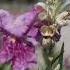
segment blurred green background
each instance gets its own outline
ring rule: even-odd
[[[0,9],[6,9],[14,13],[19,13],[17,12],[21,13],[27,11],[31,8],[33,4],[37,3],[39,1],[43,1],[41,0],[0,0]]]

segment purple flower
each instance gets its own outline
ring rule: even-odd
[[[36,7],[32,9],[33,10],[24,14],[19,15],[21,16],[16,17],[12,15],[7,11],[1,9],[0,12],[0,27],[2,32],[6,34],[3,34],[6,36],[4,37],[3,38],[3,48],[0,49],[0,64],[2,64],[9,61],[9,63],[10,61],[13,68],[13,70],[26,70],[28,68],[32,68],[30,67],[35,66],[37,65],[36,58],[35,50],[35,46],[37,43],[36,38],[39,33],[38,32],[40,24],[37,23],[41,23],[40,22],[38,18],[38,14],[44,10],[40,8],[43,8],[39,6],[40,7]],[[17,41],[17,38],[21,38],[23,39],[23,41],[20,39],[21,41],[21,43],[18,39]],[[15,39],[13,39],[14,36]],[[12,36],[13,34],[13,37]],[[28,41],[25,41],[26,40]]]
[[[33,33],[33,38],[36,34],[37,30],[38,32],[37,28],[34,27],[33,29],[33,25],[36,20],[34,19],[36,18],[38,13],[36,11],[32,11],[28,12],[23,15],[23,14],[19,16],[16,18],[14,16],[10,15],[11,14],[6,11],[2,10],[0,10],[0,27],[4,29],[12,34],[14,34],[16,36],[20,37],[24,35],[25,33],[25,35],[28,34],[28,36],[32,36],[32,32],[31,34],[32,30],[34,30],[35,35]]]
[[[37,64],[36,59],[35,51],[35,47],[32,47],[23,42],[20,43],[16,41],[16,39],[9,37],[11,36],[6,36],[4,37],[3,38],[3,46],[0,51],[0,64],[2,64],[9,61],[11,63],[13,70],[26,70],[27,68],[30,69],[31,67],[36,65]]]
[[[36,27],[35,28],[35,23],[37,23],[36,25],[39,24],[37,22],[38,20],[38,14],[43,11],[43,8],[39,6],[40,7],[35,7],[30,11],[24,14],[22,14],[16,17],[10,14],[9,12],[2,9],[0,11],[0,27],[12,34],[13,34],[18,37],[20,37],[24,35],[30,36],[31,37],[35,37],[38,31],[38,28]]]
[[[23,14],[17,17],[17,18],[9,13],[9,12],[4,10],[0,10],[0,27],[2,32],[5,33],[5,37],[3,37],[3,46],[0,50],[0,64],[2,64],[9,61],[11,63],[13,70],[24,70],[29,69],[33,66],[36,66],[37,63],[36,60],[35,47],[33,46],[37,43],[35,39],[38,33],[38,29],[35,25],[36,21],[39,19],[37,19],[39,12],[40,14],[41,8],[40,10],[35,8],[36,9],[31,10],[33,11],[28,12],[23,15]],[[24,39],[24,38],[23,39],[23,41],[19,42],[16,38],[17,37],[21,38],[20,37],[26,37],[28,41],[24,42]],[[14,35],[12,36],[16,39],[13,39],[11,35]],[[29,40],[30,46],[28,43]]]

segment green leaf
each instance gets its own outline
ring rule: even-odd
[[[11,65],[12,64],[6,63],[5,64],[1,64],[0,66],[0,70],[12,70]]]

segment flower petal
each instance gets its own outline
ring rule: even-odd
[[[12,48],[12,46],[9,41],[8,38],[3,35],[3,41],[2,48],[0,48],[0,64],[2,64],[6,62],[7,62],[12,59],[13,55]]]
[[[0,50],[0,64],[2,64],[6,62],[7,62],[12,59],[12,56],[9,52],[8,48],[4,48]]]
[[[38,64],[34,63],[28,63],[22,59],[21,60],[17,58],[13,61],[13,62],[12,66],[13,70],[31,70],[33,68],[38,67],[36,65]]]
[[[37,14],[35,13],[37,12],[30,11],[32,12],[28,12],[23,15],[23,14],[16,18],[15,22],[11,25],[12,27],[13,28],[9,28],[8,31],[11,32],[11,33],[16,35],[17,36],[22,36],[28,29],[31,24],[33,24],[34,21]]]
[[[8,24],[12,23],[12,19],[13,15],[12,17],[11,15],[8,11],[1,9],[0,10],[0,27],[4,28],[4,30],[7,25],[10,27],[10,25]]]
[[[36,37],[38,32],[38,28],[32,27],[28,33],[27,36],[34,37]]]
[[[31,42],[33,45],[33,46],[37,46],[38,44],[38,40],[37,42],[35,38],[27,38],[27,41]]]
[[[32,68],[31,67],[32,64],[36,64],[36,57],[34,47],[26,46],[20,45],[20,47],[17,46],[19,48],[17,49],[13,51],[16,53],[14,58],[13,59],[12,66],[13,64],[13,70],[24,70],[28,68]],[[20,48],[21,46],[21,49],[18,49]],[[18,52],[17,53],[17,51],[18,51]],[[20,54],[20,55],[19,56],[19,54]]]
[[[22,63],[21,60],[17,59],[16,58],[13,62],[12,66],[13,70],[25,70],[25,67],[22,60]]]

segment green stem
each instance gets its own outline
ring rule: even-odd
[[[61,70],[63,69],[63,53],[62,52],[64,52],[64,42],[61,49],[61,51],[62,54],[59,59],[60,69]]]

